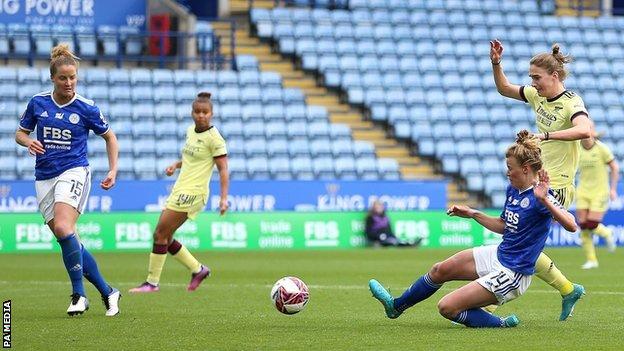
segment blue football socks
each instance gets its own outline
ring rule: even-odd
[[[98,290],[102,296],[108,296],[112,291],[112,289],[108,283],[104,279],[100,273],[96,262],[93,256],[89,253],[87,249],[82,246],[83,273],[85,278],[95,286]]]
[[[499,328],[505,326],[503,319],[497,316],[491,314],[485,311],[480,308],[475,308],[460,312],[453,320],[458,323],[465,325],[469,327],[480,328]]]
[[[427,273],[414,282],[402,295],[394,300],[394,308],[401,312],[421,301],[426,299],[436,292],[443,284],[437,284],[432,281],[428,273]]]
[[[73,232],[72,234],[58,241],[61,247],[63,259],[64,263],[72,284],[73,293],[76,293],[82,296],[85,296],[84,286],[82,281],[83,271],[83,262],[81,250],[81,245]]]

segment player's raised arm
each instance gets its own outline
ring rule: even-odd
[[[504,73],[501,64],[503,49],[502,43],[497,39],[490,41],[490,58],[492,65],[494,80],[498,91],[501,95],[519,100],[524,101],[520,94],[520,90],[521,86],[510,83]]]

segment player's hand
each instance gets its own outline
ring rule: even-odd
[[[451,216],[455,216],[465,218],[473,218],[475,211],[475,210],[465,205],[452,205],[447,211],[447,215]]]
[[[618,198],[617,190],[614,188],[613,187],[610,191],[610,198],[613,202],[614,201]]]
[[[31,139],[30,143],[28,145],[28,150],[29,154],[33,155],[40,154],[44,154],[45,150],[42,143],[39,141],[35,139]]]
[[[543,169],[538,172],[538,181],[534,185],[534,194],[537,199],[541,202],[546,201],[548,194],[548,190],[550,186],[550,182],[549,177],[546,171]]]
[[[504,49],[501,42],[497,39],[490,41],[490,59],[492,63],[499,63],[502,58],[502,54]]]
[[[169,166],[165,169],[165,174],[168,176],[172,176],[175,172],[176,168],[177,170],[176,164],[173,164]]]
[[[107,190],[108,190],[114,186],[116,181],[116,171],[110,171],[108,172],[107,177],[103,180],[101,181],[100,185],[102,189]]]
[[[228,209],[229,207],[227,200],[228,199],[221,199],[219,205],[220,215],[223,216]]]

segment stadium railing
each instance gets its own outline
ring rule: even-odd
[[[119,69],[125,62],[134,62],[151,65],[161,68],[169,67],[182,69],[189,68],[189,64],[194,63],[204,69],[215,69],[230,68],[236,71],[235,46],[235,22],[228,20],[211,20],[211,22],[231,22],[231,31],[230,36],[231,54],[226,56],[221,53],[220,46],[220,38],[212,31],[201,32],[197,31],[193,33],[173,31],[142,31],[135,28],[125,27],[71,28],[62,39],[55,37],[51,29],[48,37],[41,38],[40,29],[35,26],[20,25],[20,31],[15,33],[11,31],[12,23],[1,27],[7,30],[0,35],[7,37],[7,50],[0,51],[0,58],[5,60],[12,59],[25,60],[29,66],[33,66],[36,60],[49,60],[49,47],[62,43],[68,43],[78,56],[85,60],[96,62],[114,62]],[[195,46],[195,50],[188,50],[190,45]],[[46,46],[46,50],[41,50],[42,45]]]
[[[274,6],[303,6],[316,8],[341,9],[348,9],[349,5],[349,0],[274,0]],[[253,8],[254,0],[248,0],[249,8]]]

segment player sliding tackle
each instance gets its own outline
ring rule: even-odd
[[[451,206],[447,212],[451,216],[472,218],[489,230],[503,235],[500,245],[483,246],[461,251],[442,262],[434,264],[429,272],[422,276],[398,298],[393,298],[385,288],[375,279],[369,280],[369,287],[374,297],[381,302],[388,318],[396,318],[409,308],[433,295],[445,282],[457,280],[473,280],[470,283],[444,296],[438,303],[439,313],[446,318],[469,327],[515,327],[520,322],[515,315],[502,318],[484,311],[481,307],[493,304],[501,305],[522,295],[530,284],[536,261],[545,244],[553,217],[568,231],[575,232],[577,228],[573,215],[563,208],[556,199],[552,190],[547,172],[542,168],[541,152],[538,139],[524,129],[518,134],[516,142],[509,147],[506,153],[507,175],[510,182],[507,191],[507,199],[500,217],[492,217],[466,206]]]

